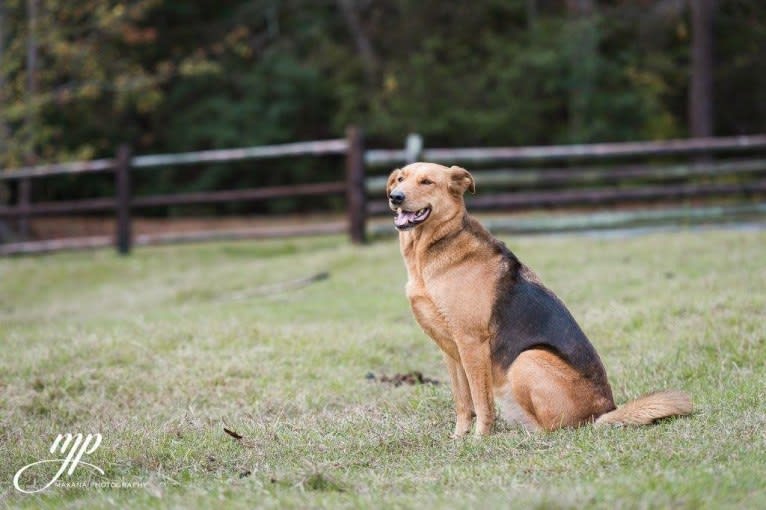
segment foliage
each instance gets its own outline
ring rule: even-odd
[[[575,2],[524,0],[469,2],[390,0],[335,1],[283,0],[182,1],[178,0],[98,0],[68,1],[7,0],[0,11],[2,54],[0,75],[0,165],[11,167],[29,163],[112,156],[117,144],[128,140],[138,154],[183,151],[342,136],[347,124],[362,124],[375,145],[400,147],[407,132],[422,132],[428,144],[535,144],[663,138],[686,135],[686,94],[689,71],[690,28],[682,0],[580,2],[594,6],[594,13],[584,18],[570,11]],[[766,4],[755,0],[720,1],[716,19],[716,130],[719,135],[761,132],[766,122]],[[236,167],[210,166],[145,179],[146,190],[193,189],[235,181],[244,186],[267,182],[266,173],[249,174]],[[40,3],[34,33],[37,49],[36,93],[30,93],[26,54],[30,33],[27,3]],[[337,177],[338,162],[297,166],[295,179]],[[85,191],[64,182],[36,192],[48,194],[64,189],[70,197]]]

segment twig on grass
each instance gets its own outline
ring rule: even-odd
[[[243,439],[243,436],[225,427],[223,429],[225,433],[237,440],[239,440]]]
[[[247,448],[256,448],[257,444],[253,440],[245,438],[244,436],[233,430],[229,428],[225,421],[223,429],[224,433],[228,435],[234,439],[238,443]]]
[[[307,277],[270,284],[262,285],[246,291],[230,295],[221,299],[229,301],[250,299],[257,296],[270,295],[302,288],[316,282],[322,281],[330,277],[330,273],[325,271]]]

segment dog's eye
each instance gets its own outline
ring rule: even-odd
[[[401,182],[405,179],[404,178],[400,176],[400,177],[397,178],[397,182]]]
[[[420,184],[425,185],[429,185],[434,183],[431,180],[427,179],[422,179],[420,182]]]

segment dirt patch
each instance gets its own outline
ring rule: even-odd
[[[231,216],[209,217],[167,218],[150,218],[133,216],[133,231],[135,235],[212,231],[233,230],[245,228],[272,228],[325,223],[344,220],[343,215],[331,214],[313,214],[309,215],[261,216]],[[54,239],[99,236],[113,236],[115,227],[114,217],[63,216],[34,218],[30,219],[30,240]],[[9,222],[10,228],[15,228],[15,223]]]
[[[391,384],[396,387],[404,385],[419,385],[426,384],[437,385],[442,384],[438,380],[423,376],[422,372],[416,371],[403,374],[397,374],[390,376],[383,374],[377,376],[373,373],[369,373],[366,375],[366,379],[378,382]]]

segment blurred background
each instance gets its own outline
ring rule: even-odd
[[[68,161],[114,157],[118,144],[130,143],[134,154],[161,154],[344,137],[347,125],[361,126],[367,147],[402,148],[407,133],[419,133],[431,147],[551,145],[755,134],[766,132],[766,3],[761,0],[492,0],[465,2],[434,0],[132,0],[1,0],[0,9],[0,167],[8,169]],[[338,175],[342,158],[269,160],[268,171],[250,171],[254,163],[202,164],[140,173],[132,183],[137,194],[167,193],[321,182]],[[342,197],[315,197],[143,209],[142,215],[157,217],[292,213],[343,209]],[[33,202],[113,195],[113,178],[96,175],[58,175],[35,182],[30,193]],[[0,205],[17,203],[18,182],[0,180]]]

